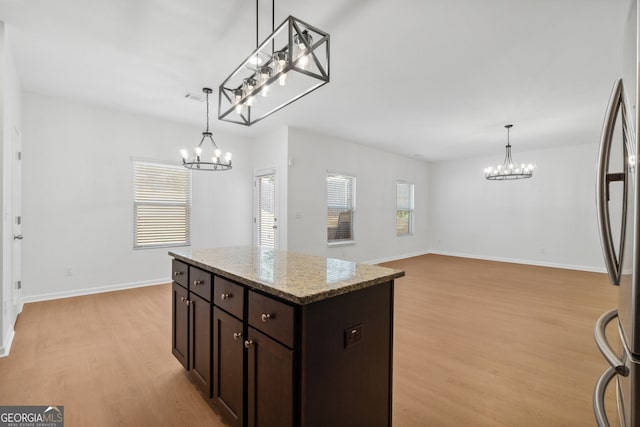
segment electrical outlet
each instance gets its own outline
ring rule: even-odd
[[[361,324],[348,329],[344,330],[344,348],[348,348],[356,344],[362,340],[363,336],[363,325]]]

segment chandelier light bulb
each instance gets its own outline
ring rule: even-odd
[[[215,149],[214,152],[215,157],[219,158],[221,155],[221,151],[219,149]]]
[[[230,162],[232,158],[232,154],[229,152],[228,151],[225,155],[225,160],[228,162]]]
[[[184,160],[188,159],[188,151],[185,149],[181,149],[180,152],[181,155]]]
[[[201,157],[200,156],[202,152],[202,148],[200,147],[196,147],[194,150],[195,153],[197,157]]]

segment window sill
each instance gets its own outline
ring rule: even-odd
[[[397,234],[397,237],[409,237],[414,235],[414,233],[407,233],[403,234]]]
[[[331,247],[350,246],[355,245],[355,240],[347,240],[343,241],[329,242],[327,244],[327,247]]]

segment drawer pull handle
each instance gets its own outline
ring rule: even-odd
[[[176,277],[183,274],[183,272],[179,271],[175,271],[174,274],[175,278]]]
[[[237,332],[233,334],[233,336],[234,340],[238,340],[242,337],[242,333],[241,332]]]
[[[198,280],[194,280],[193,284],[195,285],[193,286],[198,286],[204,284],[204,281]]]
[[[244,343],[245,348],[249,349],[248,348],[253,344],[253,341],[251,340],[246,340]]]
[[[264,312],[261,316],[261,320],[266,323],[269,320],[274,318],[274,315],[265,313]]]
[[[224,293],[221,294],[221,299],[224,300],[228,299],[232,297],[232,294]]]

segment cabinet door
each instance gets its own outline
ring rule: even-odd
[[[189,342],[189,303],[187,290],[175,282],[172,285],[172,353],[181,364],[187,369],[189,369],[189,360],[188,356]]]
[[[239,320],[214,306],[214,329],[213,362],[214,368],[213,379],[213,403],[220,408],[228,422],[233,426],[243,426],[243,387],[244,383],[243,364],[243,323]]]
[[[212,314],[211,304],[196,294],[189,292],[190,306],[190,374],[196,385],[205,393],[207,397],[211,398],[211,336]]]
[[[248,427],[284,427],[293,426],[293,351],[254,329],[249,326],[247,343],[248,353],[248,395],[247,399],[248,409]]]

